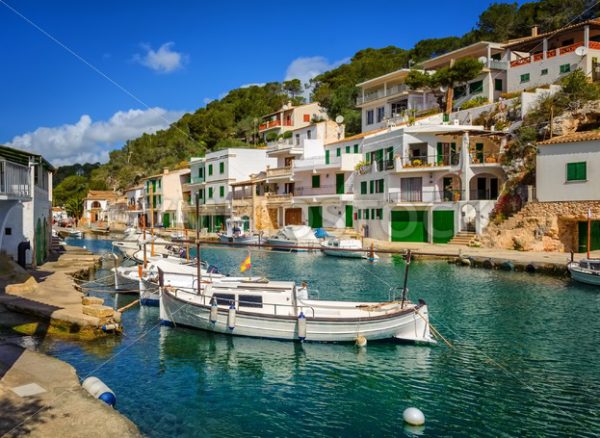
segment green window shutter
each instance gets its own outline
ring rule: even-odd
[[[320,175],[313,175],[312,178],[312,188],[320,188]]]
[[[345,149],[346,154],[347,153],[350,153],[351,151],[351,146],[349,145],[347,145]]]
[[[372,181],[369,181],[369,191],[371,194],[374,193],[374,185],[375,181],[374,180],[370,180]]]
[[[548,74],[548,70],[549,69],[545,68],[541,70],[541,73],[542,77],[543,75],[547,75]]]
[[[161,187],[162,180],[160,178],[158,181],[158,188],[162,188]]]
[[[337,148],[336,151],[336,156],[339,157],[341,156],[341,148]]]
[[[567,73],[571,71],[570,64],[562,64],[564,65],[560,65],[560,73],[562,74]]]
[[[224,186],[220,186],[219,191],[220,196],[221,198],[224,197]]]
[[[483,81],[481,80],[479,81],[473,82],[469,84],[469,94],[475,94],[483,92]]]
[[[443,162],[443,146],[442,142],[438,142],[437,145],[437,163]]]
[[[380,179],[379,181],[378,179],[378,191],[379,193],[383,193],[384,191],[384,179]]]
[[[367,181],[362,181],[360,187],[361,187],[360,192],[362,194],[367,194]]]
[[[358,209],[357,214],[357,219],[361,220],[362,218],[362,210],[360,209]]]
[[[213,197],[213,188],[211,187],[209,187],[208,191],[209,199],[212,199]]]
[[[331,151],[327,150],[325,152],[325,164],[330,164],[330,152]]]
[[[529,82],[530,78],[530,74],[528,73],[526,74],[524,74],[520,75],[520,82],[523,83]]]
[[[353,148],[354,148],[353,151],[355,153],[359,153],[359,145],[357,144],[355,144]]]
[[[199,191],[199,198],[202,199],[203,199],[204,195],[204,190],[202,189],[200,190]]]
[[[225,163],[224,162],[220,162],[219,165],[219,170],[220,174],[223,174],[224,172]]]
[[[494,85],[495,91],[503,91],[503,80],[501,79],[496,78],[494,82]]]
[[[587,173],[586,162],[578,162],[576,163],[567,163],[567,181],[585,181],[587,178]]]
[[[369,209],[365,209],[364,212],[364,216],[365,220],[369,220]]]
[[[373,209],[375,208],[371,209],[371,219],[375,220],[374,219],[376,218],[375,213],[375,209]]]
[[[211,163],[208,167],[208,174],[210,177],[213,173],[213,166]]]
[[[384,209],[380,208],[379,209],[378,208],[376,212],[377,216],[377,219],[382,220],[383,218],[383,210]]]

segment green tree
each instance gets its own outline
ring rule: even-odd
[[[84,199],[81,197],[73,197],[68,200],[65,204],[65,209],[67,213],[70,217],[75,218],[78,222],[82,218],[84,210]]]
[[[465,58],[456,61],[452,66],[442,68],[436,71],[432,77],[432,84],[441,86],[446,88],[446,98],[445,96],[446,107],[445,112],[448,113],[452,112],[454,91],[454,86],[458,84],[465,84],[479,75],[483,67],[482,63],[476,59],[470,58]]]
[[[77,175],[72,175],[67,177],[53,189],[53,204],[59,206],[65,204],[69,199],[78,197],[82,198],[86,196],[88,189],[88,180],[86,177]]]

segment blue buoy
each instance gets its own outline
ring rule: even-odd
[[[298,317],[298,322],[297,320],[298,326],[298,339],[301,341],[305,340],[306,336],[306,318],[303,312],[301,311]]]
[[[101,400],[110,406],[114,406],[116,403],[116,397],[113,391],[98,378],[93,376],[87,378],[83,381],[82,386],[87,392],[95,398]]]

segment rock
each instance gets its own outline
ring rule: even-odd
[[[37,281],[31,276],[22,283],[18,283],[10,284],[5,287],[6,294],[13,294],[18,295],[23,293],[27,293],[35,291],[38,285]]]
[[[94,304],[90,305],[83,305],[83,313],[86,315],[93,316],[99,318],[111,318],[114,314],[114,310],[110,307],[98,304]]]
[[[97,297],[89,296],[86,296],[82,297],[82,303],[84,306],[93,305],[101,305],[104,303],[104,299]]]

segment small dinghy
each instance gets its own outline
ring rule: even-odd
[[[238,217],[232,217],[227,219],[226,220],[226,231],[217,233],[219,237],[220,242],[226,243],[249,244],[259,244],[258,235],[254,235],[251,233],[244,231],[244,220]]]
[[[568,269],[573,279],[579,282],[591,285],[600,286],[600,259],[595,259],[585,258],[577,262],[573,261],[568,264]]]
[[[274,235],[270,237],[266,240],[266,244],[272,246],[272,249],[277,250],[300,251],[308,251],[313,250],[310,248],[318,249],[321,244],[310,227],[303,225],[287,225],[281,229]]]
[[[364,249],[360,240],[352,239],[344,239],[342,240],[334,238],[321,242],[321,249],[324,254],[330,256],[346,258],[360,258],[372,260],[375,260],[379,258],[375,253]]]

